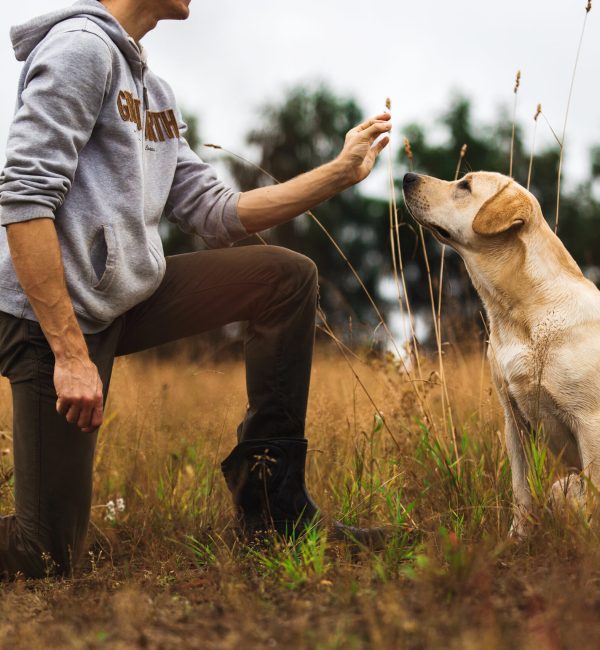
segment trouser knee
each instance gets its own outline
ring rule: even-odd
[[[280,247],[271,247],[272,255],[272,263],[273,271],[277,278],[277,283],[281,291],[287,294],[292,293],[304,298],[311,298],[317,294],[318,288],[318,270],[316,265],[313,260],[304,255],[288,249]]]

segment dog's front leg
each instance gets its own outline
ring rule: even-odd
[[[523,537],[527,535],[529,524],[529,515],[532,510],[532,497],[528,481],[528,464],[523,437],[527,433],[520,425],[519,419],[516,414],[505,410],[505,434],[507,450],[511,469],[513,493],[513,519],[509,533],[511,537]]]
[[[525,537],[529,526],[529,515],[532,510],[532,497],[528,481],[528,463],[524,445],[524,436],[528,434],[524,420],[521,416],[517,405],[508,393],[508,389],[502,378],[492,364],[492,377],[497,390],[498,396],[503,408],[505,417],[505,437],[508,456],[511,469],[513,493],[513,519],[509,533],[511,537]]]

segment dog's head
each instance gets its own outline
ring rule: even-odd
[[[508,244],[516,235],[530,230],[543,219],[539,205],[535,197],[512,179],[497,173],[477,172],[468,174],[458,181],[448,182],[431,177],[411,173],[404,176],[403,187],[405,201],[411,215],[422,225],[432,231],[438,240],[453,247],[462,253],[490,248],[491,243],[494,248]]]

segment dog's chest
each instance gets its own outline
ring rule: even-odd
[[[556,416],[555,402],[553,394],[554,388],[553,382],[548,380],[552,362],[551,347],[546,340],[542,342],[535,340],[526,343],[513,339],[503,340],[496,340],[495,349],[490,360],[500,373],[504,386],[513,402],[517,405],[523,417],[532,424],[542,419]]]
[[[505,340],[499,339],[490,347],[490,362],[495,364],[496,368],[501,376],[505,387],[514,398],[516,393],[522,395],[527,393],[532,389],[534,384],[530,361],[531,353],[528,346],[517,341]]]

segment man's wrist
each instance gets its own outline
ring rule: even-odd
[[[89,359],[89,351],[84,336],[79,328],[72,328],[63,335],[52,335],[45,332],[47,340],[57,362],[64,362],[76,359],[85,360]]]
[[[346,160],[343,157],[339,156],[329,163],[330,170],[335,183],[339,187],[338,191],[342,191],[354,185],[355,183],[355,170],[351,163]]]

